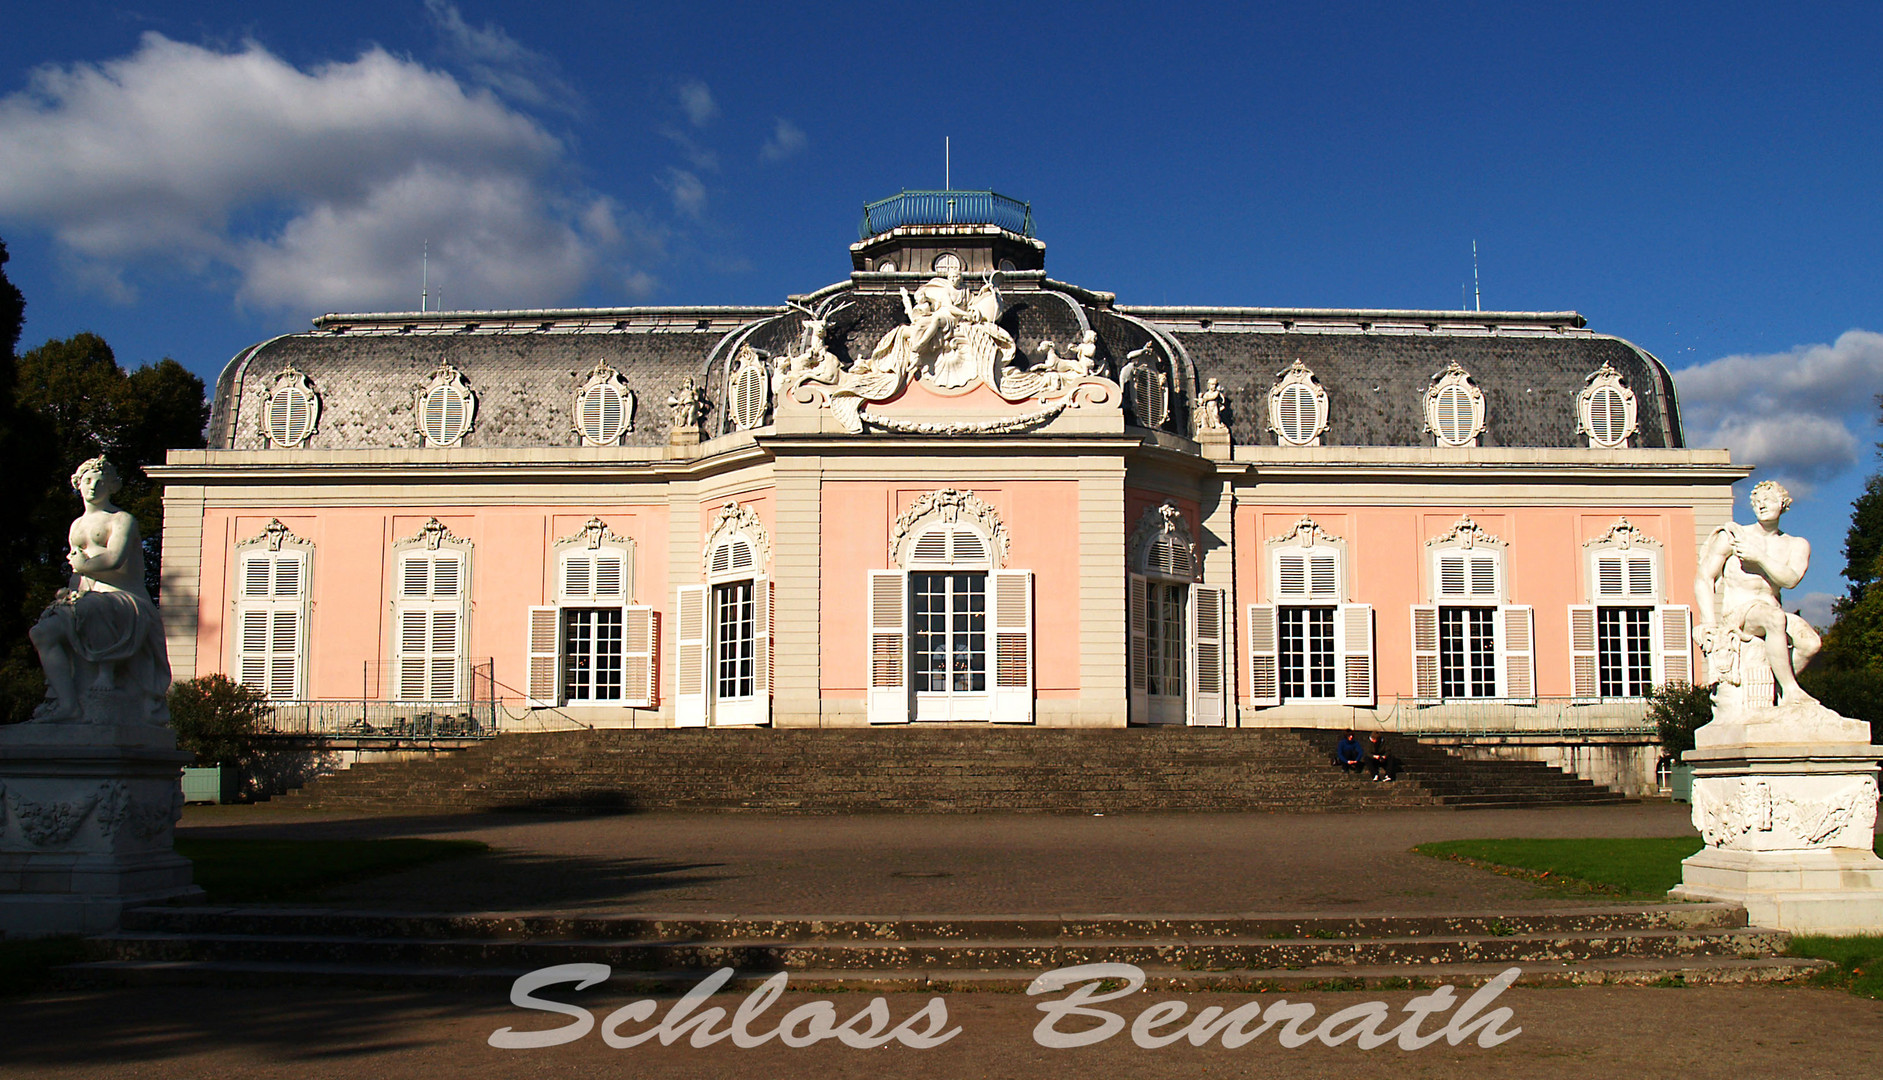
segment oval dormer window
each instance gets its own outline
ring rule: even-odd
[[[1578,421],[1580,430],[1588,436],[1592,446],[1606,448],[1624,447],[1637,431],[1637,402],[1634,395],[1613,366],[1605,365],[1587,378],[1584,389],[1578,394]]]
[[[584,444],[592,446],[609,446],[618,444],[626,432],[633,430],[634,398],[619,373],[604,360],[596,364],[579,392],[575,405],[576,428]]]
[[[417,396],[416,406],[419,428],[427,444],[434,447],[449,447],[459,445],[472,426],[477,403],[461,373],[447,362],[434,373],[430,382]]]
[[[742,346],[735,363],[729,390],[730,416],[736,430],[749,430],[763,425],[769,403],[771,374],[763,358],[748,347]]]
[[[1436,444],[1443,447],[1476,446],[1483,433],[1486,416],[1484,396],[1469,374],[1454,361],[1445,370],[1434,375],[1425,397],[1426,427],[1434,436]]]
[[[263,413],[264,432],[270,443],[277,448],[298,448],[314,431],[318,418],[320,406],[319,398],[305,375],[289,367],[277,375],[275,387],[264,404]]]

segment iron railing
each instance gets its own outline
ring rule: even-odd
[[[858,238],[863,239],[906,225],[988,224],[1031,238],[1035,234],[1030,204],[991,191],[904,191],[897,195],[864,205]]]
[[[1404,697],[1395,699],[1383,719],[1386,729],[1411,734],[1595,734],[1628,735],[1651,734],[1657,729],[1646,718],[1646,699],[1610,699],[1567,697],[1541,697],[1525,699],[1469,699],[1438,701]]]
[[[413,739],[492,737],[497,733],[499,716],[495,700],[411,702],[325,699],[312,701],[271,703],[271,712],[264,725],[275,735]]]

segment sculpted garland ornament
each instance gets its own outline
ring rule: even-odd
[[[728,500],[719,510],[708,532],[702,553],[702,566],[707,573],[711,573],[713,552],[726,538],[734,534],[741,534],[753,545],[755,566],[762,569],[770,562],[769,537],[760,519],[749,506]]]

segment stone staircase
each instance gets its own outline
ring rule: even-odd
[[[866,729],[604,730],[504,735],[441,760],[365,764],[325,778],[276,802],[291,806],[353,812],[443,812],[498,809],[805,813],[954,812],[1348,811],[1425,806],[1535,806],[1629,801],[1618,794],[1534,762],[1464,760],[1401,738],[1393,746],[1409,767],[1399,783],[1376,783],[1342,773],[1331,765],[1333,733],[1264,729],[1017,729],[952,728]]]
[[[147,908],[128,911],[122,931],[89,940],[92,960],[62,969],[63,981],[88,985],[195,983],[271,985],[293,982],[362,986],[479,987],[499,992],[527,970],[578,962],[610,965],[615,989],[671,990],[691,985],[719,967],[735,968],[739,988],[783,970],[797,989],[1018,990],[1043,970],[1104,961],[1138,965],[1154,989],[1382,988],[1481,983],[1516,965],[1524,984],[1761,982],[1795,978],[1824,968],[1824,962],[1780,957],[1786,934],[1746,927],[1744,909],[1722,904],[1652,904],[1497,914],[1359,916],[782,918],[526,915],[407,915],[285,909]]]

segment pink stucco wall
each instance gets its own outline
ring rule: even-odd
[[[1248,604],[1268,601],[1272,594],[1266,540],[1289,532],[1302,516],[1313,518],[1327,534],[1347,541],[1349,601],[1374,605],[1378,687],[1381,697],[1413,694],[1411,606],[1431,602],[1426,540],[1446,534],[1461,516],[1469,515],[1483,531],[1505,541],[1507,603],[1534,607],[1537,693],[1545,697],[1571,694],[1568,606],[1590,602],[1585,542],[1604,536],[1620,517],[1661,543],[1663,603],[1691,605],[1696,562],[1694,517],[1691,509],[1629,506],[1594,509],[1584,506],[1542,506],[1488,511],[1464,505],[1355,507],[1246,504],[1237,508],[1238,619],[1246,626]],[[1244,669],[1238,695],[1246,702],[1249,690]]]
[[[233,609],[236,542],[260,533],[272,517],[314,546],[309,575],[312,609],[306,692],[313,698],[385,697],[389,694],[386,666],[391,657],[390,614],[394,593],[394,541],[414,535],[433,516],[472,545],[467,657],[492,659],[500,697],[518,698],[524,685],[528,607],[555,601],[553,541],[577,532],[590,517],[600,517],[615,533],[634,539],[633,601],[661,609],[663,638],[669,605],[667,512],[664,507],[607,508],[554,506],[440,507],[411,511],[379,507],[274,510],[264,515],[214,507],[205,513],[201,587],[198,673],[228,670],[233,651],[228,618]]]
[[[867,620],[867,570],[892,568],[888,548],[894,520],[918,498],[934,490],[934,484],[836,480],[822,486],[821,696],[831,699],[862,699],[866,680]],[[1039,698],[1077,698],[1080,666],[1077,483],[1072,481],[1010,481],[962,487],[993,506],[1006,524],[1012,545],[1006,567],[1034,571],[1036,692]]]

